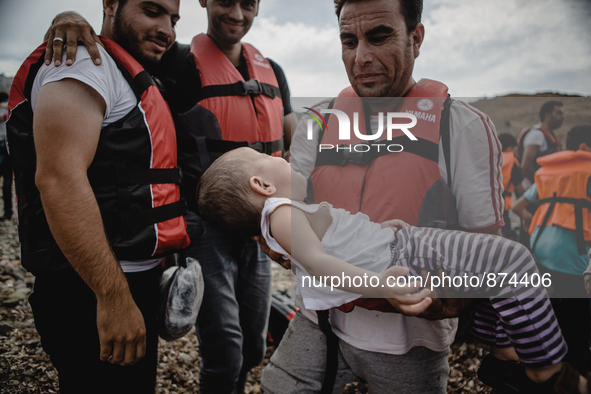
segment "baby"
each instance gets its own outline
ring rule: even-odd
[[[290,259],[298,281],[298,291],[307,309],[320,310],[338,306],[363,296],[389,299],[403,296],[409,298],[417,313],[430,305],[427,288],[417,293],[415,287],[398,280],[409,273],[416,277],[423,271],[442,273],[450,277],[478,277],[485,281],[491,273],[497,278],[519,278],[510,284],[474,287],[471,281],[454,290],[461,294],[489,298],[479,305],[473,331],[478,339],[492,347],[491,352],[498,358],[507,358],[514,348],[530,379],[538,383],[537,392],[554,392],[556,383],[577,387],[579,393],[588,392],[587,381],[562,361],[567,350],[550,303],[542,286],[535,287],[521,282],[521,278],[539,275],[532,256],[525,247],[500,237],[431,228],[412,227],[396,219],[380,224],[371,222],[365,214],[353,214],[325,203],[311,205],[303,204],[308,181],[293,170],[285,160],[259,153],[249,148],[241,148],[227,153],[214,162],[201,178],[197,194],[200,213],[210,223],[231,234],[263,237],[271,249]],[[325,278],[367,277],[372,279],[359,286],[345,280],[319,287],[303,285],[310,276],[321,282]]]

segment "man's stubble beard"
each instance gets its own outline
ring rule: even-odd
[[[141,41],[137,32],[133,28],[131,24],[125,22],[122,13],[121,7],[116,13],[113,20],[113,39],[145,68],[149,68],[154,67],[158,63],[160,59],[155,57],[150,56],[142,52],[139,48]]]

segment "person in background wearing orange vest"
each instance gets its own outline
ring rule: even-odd
[[[517,146],[516,157],[520,161],[524,175],[527,180],[525,186],[527,189],[534,181],[534,174],[539,167],[536,162],[536,158],[562,150],[560,142],[554,133],[556,129],[560,128],[565,120],[565,116],[563,108],[563,103],[559,101],[548,101],[541,106],[539,114],[540,123],[531,127],[523,129],[520,133],[517,139]]]
[[[514,239],[511,235],[511,226],[509,212],[512,206],[512,194],[514,191],[518,198],[525,192],[522,183],[524,176],[518,161],[515,157],[513,152],[517,144],[517,140],[510,134],[505,133],[498,135],[500,143],[501,142],[503,153],[503,165],[502,169],[503,177],[503,184],[504,190],[503,194],[505,202],[504,218],[505,224],[502,229],[502,233],[504,237]]]
[[[591,125],[574,127],[567,135],[567,151],[554,153],[538,159],[541,168],[536,172],[535,182],[514,205],[513,211],[527,222],[531,221],[529,228],[532,253],[540,266],[540,271],[551,273],[552,289],[548,292],[553,298],[552,302],[560,325],[569,347],[569,352],[566,359],[574,367],[583,372],[588,362],[589,339],[591,328],[591,315],[584,283],[581,278],[588,266],[588,255],[591,244]],[[533,216],[525,209],[529,203],[541,204]]]
[[[525,178],[523,184],[525,189],[529,188],[534,181],[534,173],[540,167],[536,162],[536,158],[562,150],[560,142],[553,131],[560,128],[565,119],[563,108],[563,103],[559,101],[548,101],[541,106],[539,114],[540,123],[531,127],[524,128],[517,137],[516,158],[520,161]],[[519,242],[528,247],[530,242],[526,231],[520,231],[519,236]],[[537,207],[534,203],[527,208],[532,215]]]

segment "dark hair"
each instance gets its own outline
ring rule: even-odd
[[[1,92],[0,90],[0,102],[4,102],[4,101],[8,100],[9,96],[9,95],[6,91],[2,90]]]
[[[129,0],[118,0],[119,5],[118,8],[118,12],[120,12],[128,1]],[[104,10],[103,11],[103,23],[106,16],[106,14]]]
[[[249,201],[250,189],[251,165],[245,160],[235,155],[228,157],[228,153],[215,161],[202,176],[198,184],[196,196],[200,215],[207,221],[220,230],[231,235],[251,236],[260,235],[260,211]]]
[[[407,32],[410,33],[416,28],[417,24],[421,22],[421,18],[423,6],[423,0],[398,0],[400,5],[400,9],[401,13],[404,17],[407,28]],[[360,2],[365,0],[334,0],[335,5],[335,9],[337,17],[340,18],[341,11],[344,5],[347,1],[352,2]]]
[[[566,145],[566,150],[578,150],[581,143],[586,143],[591,148],[591,125],[581,125],[573,127],[567,134]]]
[[[501,143],[502,147],[503,152],[504,151],[508,148],[513,146],[517,146],[517,142],[514,136],[508,133],[503,133],[498,135],[498,138]]]
[[[553,100],[554,101],[549,101],[543,104],[541,108],[539,113],[540,121],[544,122],[546,114],[551,114],[556,106],[563,107],[563,103],[559,101]]]

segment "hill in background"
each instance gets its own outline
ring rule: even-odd
[[[517,136],[522,129],[531,126],[540,122],[539,117],[539,111],[541,106],[546,102],[552,100],[561,101],[564,105],[566,120],[562,127],[554,131],[565,148],[566,134],[572,127],[584,124],[591,125],[591,97],[564,95],[553,93],[540,93],[533,95],[528,95],[514,94],[487,99],[482,99],[470,104],[487,114],[491,119],[495,125],[498,134],[507,133]]]

